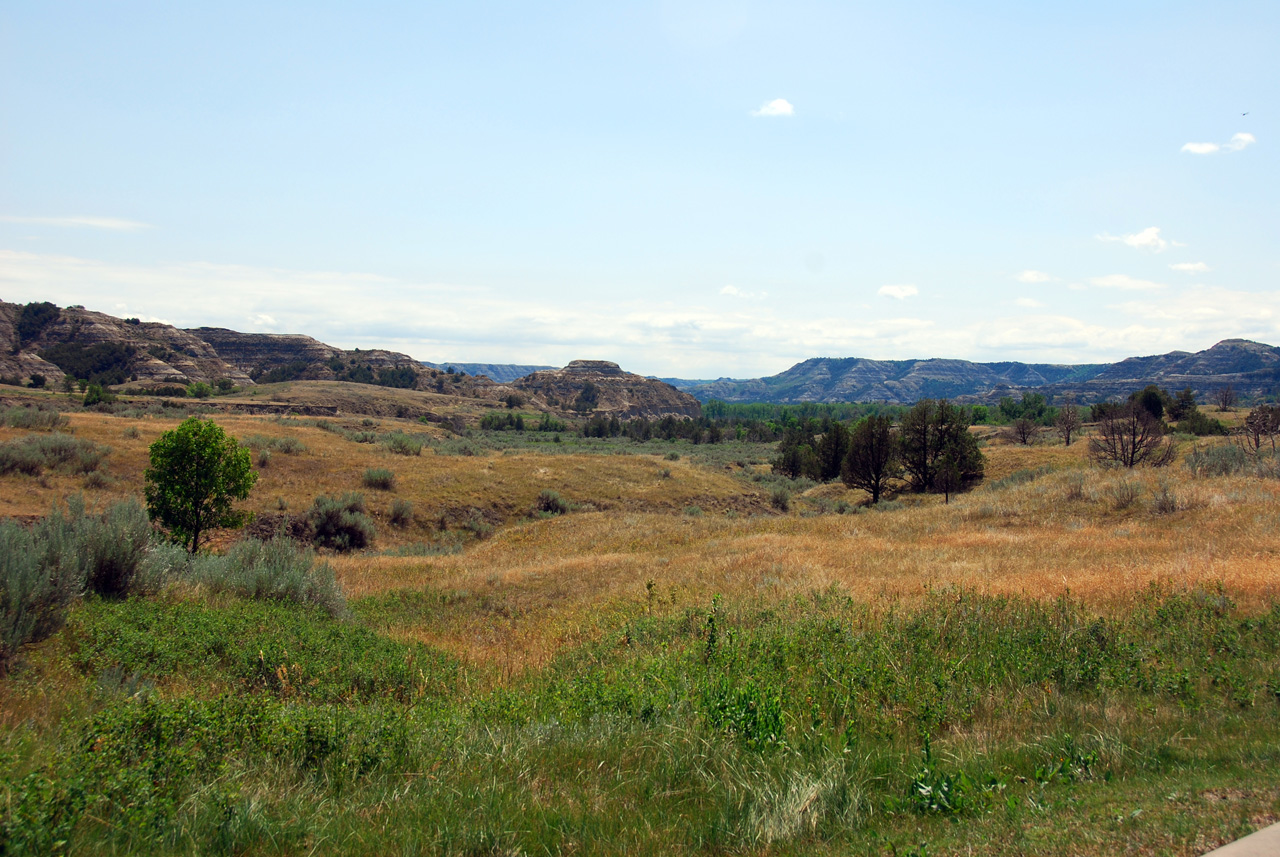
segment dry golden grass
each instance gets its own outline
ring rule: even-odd
[[[597,613],[645,601],[647,580],[668,605],[706,604],[716,592],[729,599],[787,597],[833,586],[859,599],[911,599],[931,588],[966,587],[985,592],[1052,598],[1067,590],[1104,610],[1119,608],[1152,583],[1179,587],[1221,584],[1246,607],[1257,607],[1280,595],[1280,485],[1249,478],[1195,480],[1183,471],[1122,473],[1089,470],[1084,495],[1074,501],[1071,471],[1057,472],[1018,487],[965,494],[946,505],[933,501],[895,511],[819,517],[683,518],[657,514],[595,513],[533,523],[505,531],[459,556],[416,558],[349,556],[334,561],[342,582],[353,597],[399,589],[430,588],[483,597],[483,609],[457,613],[453,625],[401,631],[448,647],[475,661],[537,665],[552,657],[561,646],[591,632]],[[1111,489],[1128,481],[1142,486],[1137,502],[1118,511]],[[1169,515],[1152,510],[1162,479],[1183,507]]]
[[[543,663],[564,645],[593,634],[601,615],[643,602],[650,579],[663,609],[707,603],[712,596],[783,598],[833,586],[857,598],[914,598],[927,589],[954,586],[1047,598],[1067,590],[1102,609],[1113,609],[1154,582],[1176,586],[1220,583],[1248,608],[1280,595],[1280,483],[1249,477],[1195,479],[1180,464],[1164,470],[1104,471],[1089,466],[1085,443],[1023,446],[992,439],[986,445],[988,484],[943,504],[942,498],[905,496],[896,511],[810,517],[774,514],[761,488],[720,471],[647,455],[549,455],[532,452],[482,456],[396,456],[380,445],[357,444],[311,426],[282,424],[257,416],[219,416],[216,420],[234,435],[292,437],[307,445],[304,454],[274,454],[245,506],[256,513],[302,512],[317,494],[362,491],[378,523],[378,549],[431,539],[442,520],[454,524],[477,512],[500,526],[492,537],[451,556],[403,557],[369,554],[331,558],[348,595],[357,598],[403,588],[454,593],[473,608],[449,610],[446,622],[395,629],[507,671]],[[0,515],[34,516],[79,490],[96,504],[141,492],[148,444],[179,420],[71,414],[75,435],[113,447],[105,467],[113,482],[105,488],[84,489],[81,476],[0,477]],[[530,520],[529,511],[544,488],[580,505],[580,510],[556,519]],[[365,490],[361,476],[370,467],[388,468],[397,475],[394,492]],[[395,498],[411,500],[416,522],[402,531],[386,523]],[[996,488],[990,484],[1014,473],[1048,466],[1053,472],[1026,483]],[[812,495],[858,503],[866,496],[837,486],[817,487]],[[423,428],[417,423],[383,420],[381,430]],[[0,428],[0,441],[25,434]],[[702,516],[680,513],[696,504]]]

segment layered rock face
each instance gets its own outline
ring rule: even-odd
[[[640,418],[657,419],[667,416],[694,418],[701,415],[701,407],[697,399],[661,381],[625,372],[615,363],[598,360],[575,360],[562,369],[534,372],[515,381],[510,386],[531,398],[536,405],[564,413],[597,414],[624,419]]]
[[[237,384],[251,383],[248,375],[225,362],[211,345],[188,332],[161,323],[133,322],[78,307],[63,308],[32,338],[20,343],[16,328],[23,306],[0,302],[0,347],[4,352],[0,359],[0,374],[29,378],[31,374],[42,374],[53,382],[63,377],[64,369],[39,356],[54,346],[80,346],[87,348],[98,345],[119,344],[133,352],[127,358],[128,381],[141,386],[198,382],[212,383],[225,377]]]

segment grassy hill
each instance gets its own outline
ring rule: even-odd
[[[338,417],[211,411],[209,415],[251,448],[260,478],[244,507],[258,518],[246,531],[220,531],[211,557],[168,565],[126,598],[75,598],[59,631],[21,650],[0,682],[0,816],[5,853],[534,853],[1197,854],[1280,817],[1280,587],[1274,463],[1189,468],[1227,440],[1179,438],[1179,462],[1163,470],[1102,470],[1088,460],[1086,442],[1017,445],[984,427],[985,482],[953,498],[903,493],[871,510],[863,493],[771,474],[769,444],[583,438],[574,434],[480,432],[475,401],[431,399],[432,420],[394,416],[401,390],[378,390],[377,414],[348,414],[344,387],[294,384],[252,398],[342,410]],[[148,444],[187,414],[143,399],[100,412],[68,407],[65,397],[29,394],[66,412],[2,409],[0,464],[26,444],[72,449],[37,472],[0,468],[0,514],[31,524],[79,493],[91,515],[140,494]],[[287,529],[320,496],[360,494],[375,535],[365,550],[315,555],[277,541],[273,561],[335,588],[331,597],[299,599],[263,584],[273,573],[243,539]],[[11,586],[17,554],[0,552]],[[9,523],[0,540],[27,538]]]

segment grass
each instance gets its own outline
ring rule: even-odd
[[[75,601],[65,629],[24,650],[0,688],[0,808],[7,853],[433,853],[1198,854],[1280,816],[1280,741],[1279,481],[1248,468],[1189,465],[1121,473],[1090,468],[1082,445],[1022,447],[987,441],[988,481],[944,506],[938,497],[903,494],[861,513],[862,492],[774,478],[747,448],[583,442],[491,446],[483,434],[449,440],[432,428],[382,415],[376,426],[342,419],[218,417],[234,436],[295,437],[307,453],[275,455],[246,506],[251,511],[306,510],[318,494],[331,495],[338,519],[356,501],[341,497],[366,470],[394,469],[395,495],[373,494],[360,504],[377,528],[377,551],[285,557],[266,584],[235,557],[274,548],[217,542],[225,556],[185,566],[140,597]],[[148,444],[177,419],[136,418],[137,437],[122,436],[119,416],[71,413],[66,431],[113,450],[101,466],[112,481],[87,493],[91,506],[139,493]],[[41,477],[0,475],[0,514],[45,514],[48,499],[79,490],[80,477],[49,470]],[[358,433],[425,437],[420,454],[401,457]],[[573,514],[537,513],[550,496]],[[330,596],[309,598],[308,572]],[[790,498],[786,513],[770,503],[776,489]],[[24,429],[0,428],[2,442],[25,437]]]

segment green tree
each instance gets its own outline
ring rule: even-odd
[[[827,482],[840,478],[843,462],[849,449],[850,435],[848,430],[841,422],[831,421],[818,444],[816,451],[818,462],[820,481]]]
[[[899,434],[899,453],[903,468],[914,490],[926,491],[937,487],[939,462],[945,460],[959,472],[959,481],[964,484],[981,478],[984,470],[984,460],[976,439],[968,431],[969,421],[966,409],[951,404],[944,399],[937,401],[926,399],[917,403],[902,419]]]
[[[850,435],[848,451],[843,462],[841,476],[847,487],[863,489],[871,494],[872,504],[878,503],[881,495],[899,475],[901,468],[898,459],[898,444],[892,432],[892,420],[887,416],[870,416],[859,422]]]
[[[201,536],[210,528],[241,525],[246,515],[232,508],[232,501],[245,499],[257,478],[251,467],[250,453],[214,422],[191,417],[174,429],[163,434],[150,446],[150,466],[145,473],[145,496],[149,516],[167,529],[175,540],[194,555],[199,547]]]

